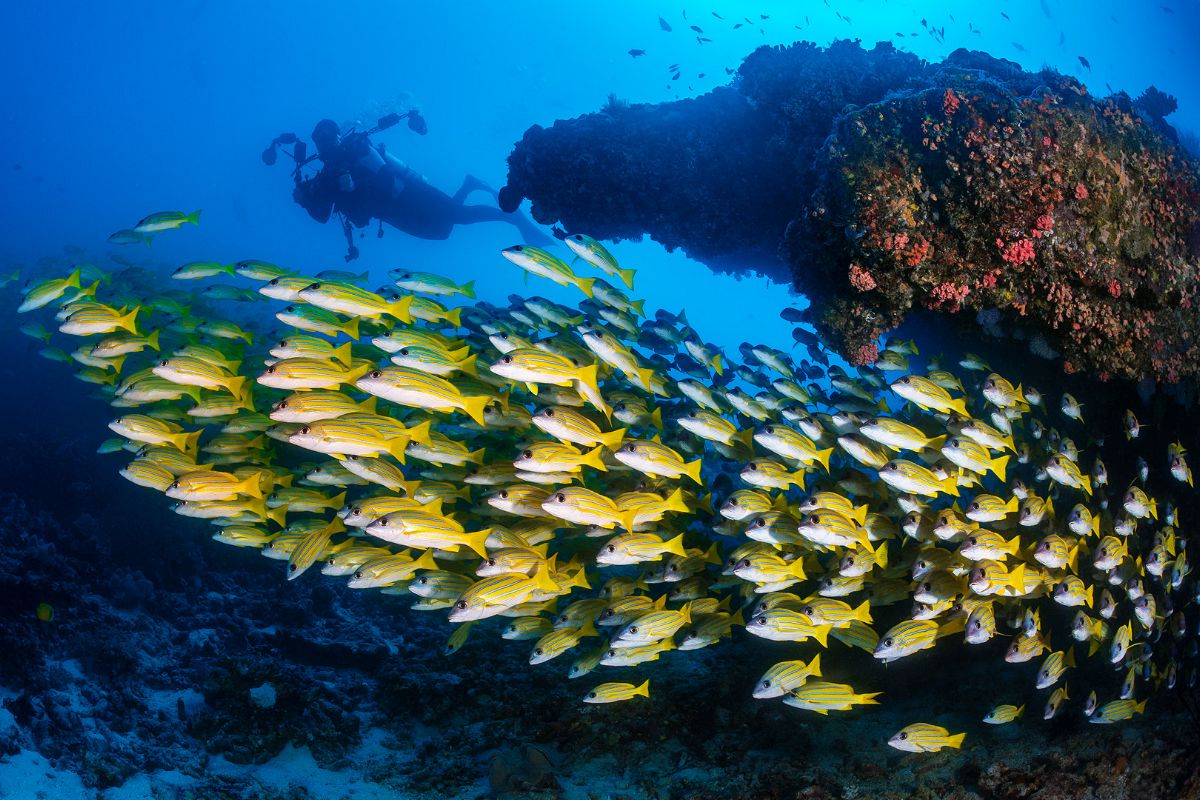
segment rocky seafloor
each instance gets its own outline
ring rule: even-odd
[[[587,687],[565,679],[566,659],[528,667],[529,643],[501,641],[492,630],[479,630],[452,658],[441,655],[449,627],[440,615],[407,611],[408,599],[347,590],[338,580],[312,574],[288,583],[281,563],[210,541],[205,522],[177,517],[116,475],[118,458],[94,453],[106,407],[79,398],[73,380],[22,352],[5,360],[0,379],[26,379],[1,436],[5,455],[0,468],[0,798],[471,798],[480,797],[655,798],[1200,798],[1199,728],[1181,692],[1155,695],[1145,717],[1116,726],[1087,725],[1077,712],[1046,723],[1035,708],[1022,724],[990,729],[977,721],[992,704],[1030,694],[1027,670],[1007,670],[997,647],[950,644],[879,670],[866,655],[838,647],[822,654],[826,675],[884,693],[884,705],[842,716],[822,717],[749,696],[753,683],[769,663],[797,654],[795,645],[756,640],[669,656],[620,679],[652,679],[651,699],[601,707],[578,702]],[[969,732],[964,750],[929,755],[903,754],[885,746],[888,735],[917,718]],[[38,603],[54,607],[52,621],[37,618]]]

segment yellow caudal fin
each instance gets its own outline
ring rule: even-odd
[[[410,441],[428,445],[432,444],[431,435],[431,429],[432,421],[426,420],[418,424],[410,427],[405,431]]]
[[[142,307],[136,305],[128,314],[118,317],[117,322],[118,326],[128,331],[135,336],[140,335],[136,327],[136,317]]]
[[[413,300],[413,295],[405,295],[394,302],[387,305],[386,312],[406,325],[411,324],[413,320],[411,313],[411,307]]]
[[[643,368],[639,367],[635,369],[637,377],[642,389],[648,392],[651,391],[651,383],[655,373],[653,369],[649,368]]]
[[[806,473],[803,468],[789,475],[791,480],[801,491],[805,491]]]
[[[1088,657],[1091,658],[1100,648],[1100,640],[1092,638],[1089,642]]]
[[[827,473],[830,471],[830,458],[834,451],[833,447],[825,450],[818,450],[815,455],[818,462],[821,463]]]
[[[955,749],[961,749],[962,744],[966,734],[962,733],[960,734],[952,735],[947,738],[947,747]]]
[[[159,338],[159,331],[157,328],[144,338],[147,345],[148,346],[156,351],[160,351]]]
[[[718,353],[713,356],[712,361],[712,366],[716,375],[721,376],[723,375],[724,368],[722,355]]]
[[[1138,703],[1135,703],[1134,708],[1134,713],[1143,714],[1148,700],[1144,700]]]
[[[333,348],[331,355],[333,359],[341,363],[344,367],[348,368],[352,366],[351,343],[348,342],[340,346]]]
[[[701,474],[702,459],[695,460],[684,465],[683,472],[686,475],[699,485],[703,485]]]
[[[184,221],[196,225],[198,225],[202,209],[197,209],[197,210],[189,214],[184,217]]]
[[[240,397],[243,393],[246,380],[245,376],[236,375],[232,375],[225,378],[223,385],[230,393],[236,397]]]
[[[1158,521],[1158,514],[1157,501],[1154,499],[1150,499],[1148,506],[1149,512],[1153,520]]]
[[[991,460],[990,468],[1003,483],[1006,479],[1006,472],[1007,466],[1010,456],[1003,455]]]
[[[480,448],[476,450],[469,452],[467,458],[469,462],[482,465],[484,463],[485,455],[485,448]]]
[[[637,272],[633,269],[626,269],[616,268],[615,270],[622,281],[631,291],[634,287],[634,277]],[[638,313],[641,313],[640,308]]]
[[[287,506],[279,506],[277,508],[266,510],[261,515],[267,520],[275,522],[280,528],[285,527],[286,521]]]
[[[475,281],[471,280],[458,287],[458,291],[469,299],[475,299],[476,296],[475,291]]]
[[[340,509],[345,503],[347,492],[343,491],[327,500],[326,507],[335,510]]]
[[[660,431],[664,429],[662,419],[661,408],[656,407],[650,414],[650,420],[652,425]]]
[[[368,363],[346,370],[341,377],[341,382],[345,384],[352,385],[359,379],[375,368],[373,364]]]
[[[637,514],[636,510],[622,513],[618,516],[618,523],[620,527],[629,532],[633,532],[636,521]]]
[[[462,399],[462,410],[477,424],[481,426],[485,424],[484,410],[492,398],[485,396],[464,396]]]
[[[683,543],[684,534],[681,533],[675,537],[663,543],[663,552],[667,553],[671,553],[682,557],[686,555],[685,549]]]
[[[1014,495],[1005,505],[1005,510],[1007,514],[1015,513],[1019,510],[1020,502],[1019,498]]]
[[[644,306],[645,300],[641,299],[630,301],[630,308],[634,311],[637,316],[645,316]]]
[[[65,282],[65,287],[70,288],[79,288],[81,285],[81,267],[77,267],[67,278]]]
[[[457,307],[443,314],[442,318],[456,328],[461,327],[461,319],[462,307]]]
[[[941,482],[941,491],[952,496],[957,497],[958,495],[958,489],[957,476],[949,476],[946,480]]]
[[[1023,593],[1025,588],[1025,566],[1023,563],[1018,565],[1012,570],[1011,570],[1005,579],[1004,583],[1015,591]]]
[[[573,588],[590,589],[591,587],[587,579],[586,568],[580,567],[573,575],[567,583],[567,588]]]
[[[624,438],[627,429],[621,428],[607,433],[603,433],[598,436],[598,439],[603,445],[612,450],[616,450],[620,445]]]
[[[807,665],[806,670],[810,676],[821,677],[820,654],[818,653],[813,658],[811,662]]]
[[[648,679],[641,684],[641,685],[634,688],[631,695],[638,695],[646,697],[649,697],[649,681]]]
[[[589,299],[594,296],[593,287],[596,279],[592,278],[576,277],[575,284]]]
[[[676,488],[667,498],[665,504],[665,510],[680,513],[684,513],[691,510],[686,501],[682,489]]]
[[[478,374],[477,362],[478,354],[470,354],[457,363],[457,368],[461,371],[469,374],[476,375]]]
[[[853,610],[852,618],[868,624],[872,622],[869,600],[864,600],[859,607]]]
[[[969,414],[967,411],[964,398],[951,399],[948,404],[950,409],[964,418],[969,418]]]
[[[189,433],[182,433],[172,436],[170,440],[176,447],[180,451],[186,453],[195,453],[198,449],[198,443],[202,430]]]
[[[598,365],[594,363],[580,368],[576,374],[576,379],[580,381],[584,386],[592,390],[593,396],[597,397],[601,396],[598,384]]]
[[[1019,705],[1014,713],[1014,720],[1019,719],[1023,716],[1025,709],[1025,705]]]
[[[359,339],[360,334],[359,317],[353,317],[343,325],[340,329],[343,332],[351,339],[355,341]]]
[[[384,449],[398,461],[402,465],[406,463],[406,450],[412,438],[407,434],[402,434],[384,442]]]
[[[1066,652],[1063,661],[1064,666],[1072,668],[1076,667],[1076,662],[1074,654],[1074,647],[1069,647]]]
[[[487,553],[485,545],[487,539],[492,532],[492,528],[486,528],[479,531],[466,533],[462,534],[462,544],[470,549],[482,558],[487,558]]]
[[[241,494],[245,494],[257,499],[261,499],[264,497],[261,485],[261,476],[255,472],[236,485],[236,491]]]
[[[940,435],[927,440],[924,449],[937,451],[941,449],[948,437],[947,435]]]
[[[532,579],[535,586],[540,590],[546,592],[557,592],[559,587],[550,576],[548,563],[544,563],[538,567]]]
[[[412,566],[414,570],[432,570],[438,568],[431,550],[425,550],[422,555],[413,562]]]
[[[378,396],[372,395],[358,404],[358,407],[363,413],[376,414]]]
[[[590,466],[601,471],[607,471],[607,468],[602,459],[602,454],[604,449],[604,445],[597,445],[596,447],[581,456],[579,462],[580,466]]]
[[[1094,597],[1094,586],[1090,585],[1085,588],[1084,597],[1086,605],[1089,609],[1093,607]]]
[[[888,550],[886,541],[881,541],[876,547],[873,554],[875,565],[882,569],[886,568],[888,563]]]

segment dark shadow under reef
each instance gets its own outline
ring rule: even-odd
[[[928,63],[883,42],[866,51],[857,42],[837,41],[825,50],[809,43],[757,50],[744,61],[731,84],[697,98],[652,105],[611,102],[598,112],[529,129],[510,155],[507,200],[529,197],[535,219],[606,239],[650,237],[725,272],[761,272],[814,298],[817,326],[831,344],[856,365],[875,360],[875,340],[913,314],[956,314],[972,331],[1021,330],[1036,353],[1061,358],[1065,371],[1134,379],[1150,376],[1170,382],[1200,374],[1200,178],[1165,117],[1175,109],[1175,100],[1152,87],[1135,100],[1121,92],[1099,100],[1076,80],[1051,70],[1030,73],[1011,62],[961,48],[939,63]]]

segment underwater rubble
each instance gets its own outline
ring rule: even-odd
[[[1164,118],[1175,109],[1175,99],[1152,87],[1135,99],[1121,92],[1100,99],[1074,79],[1049,69],[1028,73],[1012,62],[960,48],[939,63],[928,63],[882,42],[867,51],[856,42],[838,40],[825,49],[809,43],[758,49],[743,62],[731,83],[696,98],[660,104],[626,104],[614,99],[598,112],[529,129],[510,154],[506,203],[530,198],[534,219],[610,239],[650,237],[724,272],[757,272],[793,285],[815,301],[814,323],[835,349],[854,364],[870,364],[879,355],[876,340],[912,315],[951,314],[974,334],[1023,338],[1036,355],[1060,360],[1062,370],[1098,377],[1178,381],[1200,373],[1200,183],[1195,165]]]

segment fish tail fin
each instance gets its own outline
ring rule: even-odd
[[[596,279],[592,278],[578,277],[576,279],[576,285],[589,299],[594,297],[593,287]]]
[[[249,476],[237,484],[236,489],[237,493],[246,494],[257,499],[263,499],[263,494],[260,475],[256,473]]]
[[[617,268],[616,271],[625,285],[632,290],[634,287],[634,278],[636,271],[633,269],[625,269]],[[642,313],[639,307],[638,311],[640,315]]]
[[[946,435],[941,435],[928,439],[924,449],[929,450],[940,450],[949,436]]]
[[[1005,584],[1017,592],[1024,593],[1025,589],[1025,565],[1022,563],[1017,565],[1014,569],[1010,571],[1005,580]]]
[[[790,475],[791,479],[793,483],[799,487],[801,491],[805,491],[806,473],[802,466],[801,468]]]
[[[548,563],[543,563],[536,570],[532,580],[537,588],[545,592],[557,592],[559,587],[550,575]]]
[[[451,323],[456,328],[462,327],[461,319],[462,307],[456,307],[444,314],[443,319]]]
[[[830,459],[834,451],[833,447],[825,450],[818,450],[816,453],[816,458],[822,465],[827,473],[830,471]]]
[[[683,557],[686,553],[683,543],[684,534],[680,533],[679,535],[663,543],[663,551],[669,553]]]
[[[870,609],[870,602],[869,599],[863,601],[858,608],[854,609],[852,616],[852,618],[867,624],[871,624],[872,620]]]
[[[1076,667],[1076,660],[1074,654],[1074,647],[1069,647],[1064,657],[1063,662],[1064,666],[1073,668]]]
[[[963,741],[966,735],[965,733],[958,734],[949,736],[947,740],[947,746],[954,749],[961,749]]]
[[[384,449],[398,461],[402,465],[406,463],[406,450],[411,440],[410,434],[402,434],[384,442]]]
[[[462,543],[482,558],[487,558],[487,553],[485,545],[487,539],[492,533],[492,528],[485,528],[479,531],[464,533]]]
[[[958,497],[958,490],[957,477],[952,475],[941,482],[943,492],[955,497]]]
[[[1088,608],[1092,608],[1094,603],[1094,585],[1090,585],[1085,588],[1084,595],[1085,602]]]
[[[635,687],[632,693],[634,695],[639,695],[649,698],[649,678],[639,686]]]
[[[698,459],[685,464],[683,471],[686,475],[699,485],[703,485],[701,475],[702,459]]]
[[[722,355],[719,353],[714,355],[711,362],[715,373],[719,376],[723,375],[724,368]]]
[[[1068,550],[1068,564],[1072,573],[1078,574],[1078,564],[1081,547],[1082,546],[1078,543]]]
[[[262,515],[265,520],[274,521],[280,528],[285,527],[287,509],[287,505],[282,505],[276,508],[264,510]]]
[[[341,363],[344,367],[348,368],[352,366],[351,343],[347,342],[346,343],[333,349],[331,355],[333,359]]]
[[[810,675],[822,678],[820,662],[820,653],[817,653],[812,660],[807,666],[806,671],[808,671]]]
[[[438,569],[431,550],[425,550],[413,563],[414,570],[419,570]]]
[[[667,510],[679,513],[685,513],[690,510],[685,500],[682,489],[676,488],[669,496],[666,501],[665,508]]]
[[[474,422],[482,427],[485,423],[484,410],[492,398],[485,396],[464,396],[462,399],[463,407],[462,409]]]
[[[157,351],[161,350],[159,343],[159,330],[157,328],[145,337],[146,345]]]
[[[655,374],[654,370],[650,368],[637,367],[635,371],[639,382],[642,388],[647,391],[651,391],[651,382]]]
[[[478,374],[477,362],[478,354],[470,354],[461,360],[457,365],[458,369],[463,372],[474,375]]]
[[[76,267],[76,269],[67,277],[65,285],[70,288],[80,288],[81,284],[81,267]]]
[[[1098,515],[1092,517],[1091,528],[1091,532],[1093,536],[1099,536],[1100,530],[1101,521]]]
[[[480,448],[476,450],[469,452],[467,458],[469,462],[482,465],[484,462],[486,448]]]
[[[369,372],[374,369],[374,365],[369,363],[346,370],[342,378],[342,383],[353,385],[357,380],[361,378]]]
[[[820,644],[824,648],[828,648],[828,636],[833,626],[826,624],[824,625],[819,625],[814,627],[813,636]]]
[[[1100,640],[1093,638],[1089,642],[1089,646],[1088,657],[1091,658],[1100,648]]]
[[[230,375],[224,379],[224,386],[230,393],[236,397],[240,397],[244,389],[246,380],[245,376],[235,375]]]
[[[192,453],[197,452],[199,439],[202,431],[196,431],[189,433],[183,433],[176,435],[171,438],[172,443],[182,452],[187,453]]]
[[[185,216],[185,221],[195,225],[199,225],[199,220],[202,210],[203,209],[198,209]]]
[[[413,295],[406,295],[391,303],[387,304],[386,313],[396,318],[406,325],[412,323],[413,319],[411,313],[411,308],[413,301]]]
[[[641,299],[630,301],[630,308],[632,308],[637,316],[645,316],[644,305],[645,301]]]
[[[1148,701],[1143,699],[1140,703],[1135,703],[1134,708],[1134,712],[1138,714],[1143,714]]]
[[[969,414],[967,411],[965,403],[965,398],[951,399],[948,404],[951,410],[965,418],[969,418]]]
[[[874,550],[874,559],[876,566],[882,569],[886,569],[888,562],[888,550],[886,541],[881,541]]]
[[[1157,521],[1158,515],[1157,500],[1152,497],[1149,501],[1148,506],[1149,512],[1153,520]]]
[[[343,491],[338,494],[330,498],[327,502],[327,507],[334,510],[341,508],[345,503],[347,492]],[[330,531],[332,533],[338,531]]]
[[[1006,482],[1006,471],[1010,456],[1003,455],[991,460],[990,468],[1002,482]]]
[[[471,280],[459,286],[459,291],[465,296],[470,299],[476,299],[475,286],[475,280]]]
[[[613,450],[617,449],[623,440],[627,429],[621,428],[610,432],[601,434],[598,438],[603,445]]]
[[[358,404],[358,408],[364,413],[372,414],[376,413],[378,397],[374,395],[370,395],[367,399]]]
[[[601,396],[598,384],[598,365],[593,363],[579,369],[575,377],[588,388],[592,390],[595,396]]]
[[[880,704],[876,698],[882,694],[882,692],[875,692],[858,695],[857,700],[859,704],[867,705],[868,704],[875,705]]]
[[[360,334],[360,328],[359,317],[352,317],[340,328],[351,340],[358,341]]]
[[[620,527],[629,532],[633,532],[636,521],[636,511],[630,511],[628,512],[622,513],[618,516],[618,520]]]
[[[142,306],[135,306],[128,314],[118,317],[117,322],[118,326],[128,331],[135,336],[140,336],[136,326],[136,318]]]
[[[662,419],[661,408],[656,407],[650,414],[650,420],[653,426],[660,431],[664,429]]]
[[[590,466],[601,471],[607,471],[607,468],[602,459],[602,454],[604,449],[604,445],[597,445],[595,448],[582,455],[579,462],[581,466]]]

